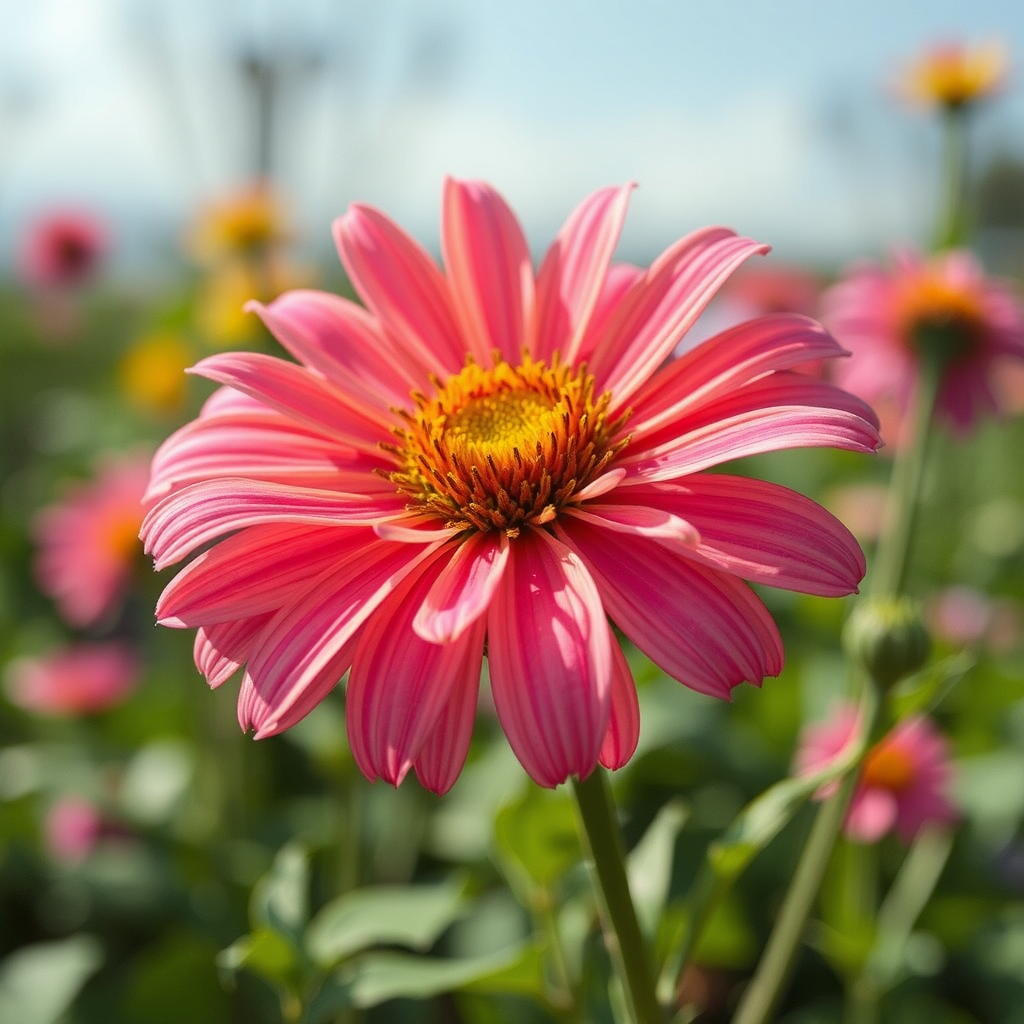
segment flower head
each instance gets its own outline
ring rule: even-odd
[[[41,217],[31,224],[23,240],[19,260],[21,277],[29,286],[55,288],[77,286],[91,279],[98,269],[108,246],[108,233],[105,225],[91,213],[73,210],[58,210]]]
[[[259,181],[247,185],[209,205],[202,213],[187,241],[188,248],[200,263],[213,263],[256,254],[288,239],[289,232],[281,202],[268,182]]]
[[[900,83],[900,91],[913,102],[950,109],[958,109],[983,99],[998,91],[1005,81],[1008,63],[1005,46],[996,40],[971,48],[959,42],[937,44],[930,47],[909,64]]]
[[[189,345],[184,336],[175,331],[161,330],[140,337],[121,359],[118,368],[119,383],[126,398],[133,405],[147,411],[168,414],[178,411],[184,403],[186,396],[184,371],[192,359]]]
[[[111,457],[100,463],[93,478],[72,485],[60,502],[41,510],[32,526],[37,548],[34,568],[37,581],[43,591],[54,599],[61,615],[71,625],[78,627],[94,625],[115,608],[130,579],[139,556],[138,530],[142,519],[141,500],[146,488],[149,474],[149,457],[140,451]]]
[[[864,264],[853,269],[824,296],[824,322],[853,357],[835,368],[839,383],[870,402],[908,408],[926,360],[938,360],[942,368],[937,411],[958,430],[966,432],[980,415],[1001,410],[993,385],[999,368],[1005,361],[1024,358],[1024,313],[1007,285],[987,277],[974,256],[966,250],[950,250],[928,258],[906,248],[894,254],[891,266]]]
[[[512,747],[530,775],[545,787],[628,761],[638,738],[637,700],[628,665],[612,635],[610,621],[667,672],[700,692],[725,698],[743,680],[757,684],[782,668],[782,646],[774,621],[743,579],[819,594],[848,594],[865,572],[862,552],[845,527],[809,499],[777,485],[707,471],[734,457],[789,447],[829,445],[868,452],[879,442],[870,409],[832,384],[790,372],[798,362],[842,353],[832,338],[805,316],[775,315],[734,327],[672,362],[666,360],[730,272],[765,247],[719,227],[695,232],[669,248],[647,271],[611,262],[631,189],[611,188],[594,193],[573,213],[535,272],[520,225],[499,194],[483,183],[448,181],[442,208],[442,266],[381,211],[357,204],[334,225],[341,260],[365,307],[323,292],[295,290],[256,310],[296,361],[255,354],[216,354],[194,370],[222,384],[196,419],[167,440],[155,457],[142,536],[160,569],[211,543],[165,589],[156,613],[165,625],[197,629],[196,664],[215,687],[244,664],[238,718],[260,738],[289,728],[332,691],[347,671],[347,731],[355,759],[367,777],[398,784],[412,767],[427,787],[441,793],[453,784],[468,751],[483,655],[487,654],[494,707]]]
[[[947,824],[957,820],[957,812],[947,793],[950,774],[950,759],[946,741],[928,718],[914,715],[903,720],[866,753],[844,825],[845,834],[854,841],[866,843],[876,842],[894,829],[904,843],[909,844],[924,825]],[[851,706],[841,704],[827,722],[811,725],[805,730],[797,756],[796,769],[799,775],[810,775],[825,768],[843,752],[859,728],[857,710]],[[834,789],[834,784],[819,791],[819,799]]]
[[[124,644],[112,641],[103,643],[80,643],[37,657],[23,656],[12,661],[7,668],[6,679],[8,696],[13,703],[26,710],[45,715],[72,715],[96,713],[119,703],[134,689],[141,671],[141,665],[135,653]]]

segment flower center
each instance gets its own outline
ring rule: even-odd
[[[384,446],[400,464],[388,477],[410,500],[410,508],[439,517],[452,529],[503,530],[514,538],[522,526],[549,523],[581,490],[600,475],[629,439],[621,434],[626,416],[608,421],[609,392],[594,397],[594,380],[582,367],[573,369],[553,360],[551,366],[527,356],[515,367],[495,355],[493,368],[483,369],[470,359],[462,371],[443,382],[435,381],[436,394],[432,397],[413,392],[414,410],[398,412],[404,423],[393,430],[398,443]]]
[[[895,792],[900,792],[906,789],[913,781],[915,773],[913,761],[906,751],[893,743],[879,745],[868,752],[863,765],[862,776],[865,785]]]
[[[976,350],[984,322],[984,317],[977,298],[974,294],[952,286],[942,280],[930,278],[916,282],[899,300],[901,317],[905,335],[921,357],[937,358],[945,364],[961,358]]]

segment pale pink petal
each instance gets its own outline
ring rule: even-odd
[[[319,373],[336,386],[347,392],[350,400],[370,420],[382,410],[407,404],[411,389],[425,387],[429,381],[428,368],[416,365],[408,353],[398,351],[384,335],[372,315],[351,301],[336,295],[312,290],[297,290],[285,293],[267,306],[253,301],[246,307],[259,315],[269,329],[295,358]]]
[[[708,228],[689,235],[667,251],[653,264],[639,283],[630,290],[607,323],[604,338],[597,341],[590,362],[600,389],[613,392],[612,412],[628,406],[632,396],[670,354],[728,276],[746,259],[755,253],[767,251],[768,247],[739,236],[726,228]]]
[[[617,505],[589,503],[583,506],[566,508],[565,514],[602,528],[617,532],[676,542],[681,545],[692,546],[700,542],[700,532],[685,519],[664,509],[636,504],[621,504]]]
[[[854,592],[865,573],[865,558],[857,541],[841,522],[812,500],[784,487],[760,480],[717,474],[688,475],[679,485],[663,484],[655,488],[633,487],[620,489],[619,497],[645,507],[656,506],[663,514],[686,522],[699,539],[682,552],[703,563],[757,583],[824,596],[841,596]]]
[[[345,214],[334,222],[333,233],[341,260],[357,292],[382,326],[392,343],[405,360],[434,373],[455,372],[463,366],[466,350],[450,302],[448,285],[434,261],[418,242],[381,212],[364,204],[353,204]]]
[[[700,692],[727,699],[733,687],[744,681],[759,685],[765,677],[779,674],[783,661],[781,640],[771,616],[750,589],[739,580],[696,564],[667,547],[639,536],[626,537],[568,517],[556,523],[556,533],[579,555],[597,583],[603,604],[612,619],[642,652],[674,678]]]
[[[404,514],[404,502],[399,495],[367,497],[330,491],[288,487],[284,485],[229,478],[191,485],[169,495],[150,510],[143,521],[141,535],[157,569],[173,564],[198,547],[231,531],[268,523],[304,523],[316,526],[334,525],[341,526],[369,525]]]
[[[629,292],[640,284],[644,275],[643,269],[632,264],[622,263],[613,263],[608,269],[600,294],[587,324],[578,348],[577,357],[578,362],[589,362],[595,348],[605,337],[607,325]]]
[[[473,533],[456,547],[455,552],[425,596],[413,621],[413,629],[420,638],[435,644],[449,643],[459,638],[467,628],[485,614],[507,566],[510,545],[507,536],[501,530],[488,533]]]
[[[443,556],[411,575],[380,607],[362,630],[348,684],[346,699],[346,717],[350,747],[359,767],[370,780],[381,778],[397,787],[448,712],[454,694],[465,702],[466,690],[478,684],[483,656],[484,622],[479,621],[450,644],[433,644],[422,639],[413,631],[412,620],[447,559]],[[464,755],[465,723],[458,719],[441,727],[452,732],[434,751],[435,757],[445,752],[458,762],[436,765],[444,779],[456,777]]]
[[[806,317],[793,314],[772,314],[743,323],[709,339],[676,359],[641,388],[633,400],[634,413],[629,420],[629,431],[635,443],[690,412],[719,398],[771,371],[788,370],[807,362],[844,355],[844,351],[820,325]]]
[[[897,818],[897,802],[892,792],[884,789],[860,787],[853,796],[844,825],[844,830],[851,840],[863,843],[872,843],[878,841],[895,826]]]
[[[629,665],[618,643],[612,642],[612,654],[611,701],[608,728],[603,741],[599,756],[600,763],[610,770],[616,770],[627,763],[635,751],[639,740],[640,718],[639,704],[635,685]]]
[[[276,357],[257,353],[219,353],[202,360],[188,371],[237,389],[296,420],[358,449],[377,453],[381,441],[388,440],[393,419],[388,410],[380,409],[375,419],[369,419],[351,403],[346,394],[303,367]]]
[[[517,219],[502,197],[486,183],[446,179],[442,215],[442,250],[453,303],[466,348],[483,365],[490,365],[491,352],[496,349],[513,365],[518,363],[527,338],[528,315],[533,303],[534,279],[528,246]]]
[[[370,528],[311,527],[305,524],[268,524],[248,528],[227,538],[198,556],[171,581],[157,603],[156,616],[161,625],[184,627],[212,624],[277,610],[294,599],[294,594],[305,584],[333,566],[339,565],[375,538]]]
[[[590,196],[573,212],[545,256],[537,275],[532,354],[548,362],[557,350],[563,362],[572,364],[576,361],[584,334],[601,294],[625,217],[630,193],[634,184],[622,187],[601,189]]]
[[[485,621],[479,620],[460,641],[467,653],[465,669],[455,679],[445,707],[415,759],[413,766],[422,786],[442,796],[454,785],[465,761],[471,740],[478,700],[480,672],[486,627]]]
[[[269,613],[229,622],[212,624],[197,629],[193,652],[196,666],[206,679],[211,688],[219,687],[239,670],[252,654],[263,630],[273,616]]]
[[[670,425],[624,453],[616,462],[632,474],[622,484],[668,480],[695,473],[734,459],[788,448],[829,447],[872,453],[881,443],[871,410],[859,400],[825,382],[798,374],[781,372],[762,378]]]
[[[352,663],[359,631],[385,598],[426,559],[434,556],[436,549],[377,541],[362,548],[336,569],[323,574],[297,595],[295,602],[278,613],[262,634],[260,645],[247,665],[251,686],[244,711],[244,726],[252,726],[258,739],[281,732],[302,718],[332,689]]]
[[[511,746],[528,773],[540,786],[555,787],[573,775],[584,777],[595,767],[607,729],[611,705],[612,641],[597,587],[578,557],[544,531],[525,530],[510,548],[509,565],[492,601],[488,619],[488,657],[494,705]]]
[[[409,511],[401,517],[374,525],[374,531],[380,539],[408,543],[431,543],[452,538],[455,534],[453,528],[440,523],[436,516]]]

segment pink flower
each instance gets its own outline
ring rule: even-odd
[[[443,203],[442,266],[395,224],[374,208],[355,204],[334,226],[341,261],[366,308],[320,291],[292,291],[256,311],[297,362],[256,354],[215,354],[194,371],[223,385],[192,422],[168,439],[156,455],[142,535],[159,569],[209,545],[167,586],[156,611],[163,625],[197,629],[196,664],[214,687],[243,665],[239,721],[261,738],[289,728],[329,694],[347,671],[347,735],[362,772],[397,785],[411,768],[436,793],[451,787],[467,754],[485,651],[494,706],[512,748],[532,778],[545,787],[628,761],[637,741],[638,711],[633,682],[608,620],[667,672],[700,692],[724,698],[743,680],[758,684],[783,666],[780,634],[764,606],[742,579],[828,596],[850,593],[865,572],[862,552],[846,528],[812,501],[777,485],[707,471],[732,458],[787,447],[832,446],[870,452],[878,441],[871,410],[829,383],[791,373],[791,365],[842,351],[815,322],[797,315],[766,316],[725,332],[672,363],[667,358],[730,272],[765,247],[719,227],[696,231],[671,247],[645,271],[611,262],[631,188],[601,189],[574,211],[535,273],[520,225],[499,194],[483,183],[447,181]]]
[[[65,287],[81,285],[95,275],[105,254],[109,241],[106,226],[90,213],[73,210],[58,210],[41,217],[31,224],[23,240],[19,260],[20,274],[26,284],[37,287]]]
[[[1009,62],[1006,47],[1001,41],[992,40],[971,48],[961,41],[940,42],[930,46],[909,63],[896,87],[908,100],[918,105],[956,110],[980,101],[998,92],[1005,84]]]
[[[102,817],[97,807],[90,801],[77,797],[63,797],[49,809],[44,821],[44,836],[47,848],[54,859],[69,864],[75,864],[85,859],[95,847],[101,836],[103,828]]]
[[[110,457],[100,464],[93,479],[72,485],[61,502],[40,511],[33,525],[34,537],[38,546],[34,567],[37,581],[41,589],[55,600],[60,613],[69,624],[80,627],[93,625],[114,609],[129,581],[140,551],[138,532],[143,512],[141,502],[149,477],[149,456],[140,452]]]
[[[6,676],[7,691],[11,702],[26,710],[43,715],[75,715],[99,712],[119,703],[134,690],[141,671],[139,660],[132,650],[122,643],[110,641],[103,643],[83,643],[67,647],[39,657],[26,656],[14,659],[8,666]]]
[[[930,721],[922,716],[913,716],[903,720],[866,753],[844,825],[844,832],[852,841],[874,843],[894,829],[905,844],[909,844],[923,826],[930,823],[949,824],[957,819],[957,811],[947,795],[950,773],[950,758],[946,742]],[[807,776],[825,768],[837,758],[854,738],[858,728],[857,710],[850,705],[841,705],[827,722],[809,726],[804,732],[796,761],[797,775]],[[819,790],[818,797],[823,798],[836,789],[834,784]]]
[[[1008,360],[1024,358],[1024,313],[1007,286],[986,276],[973,254],[964,250],[950,250],[928,258],[908,248],[895,253],[891,268],[868,264],[855,268],[826,294],[823,320],[853,356],[835,371],[840,384],[874,404],[890,404],[905,411],[911,403],[924,360],[935,358],[944,363],[937,409],[957,430],[966,431],[980,415],[1001,409],[993,388],[1000,367]]]

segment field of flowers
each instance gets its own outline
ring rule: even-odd
[[[931,237],[839,273],[780,264],[757,242],[702,225],[639,268],[614,255],[631,188],[583,195],[556,240],[526,239],[497,182],[440,181],[441,239],[429,254],[384,211],[355,204],[333,226],[341,266],[293,268],[285,201],[269,182],[249,185],[201,212],[183,245],[189,271],[160,289],[128,290],[106,275],[109,230],[86,209],[54,209],[19,243],[18,280],[0,287],[0,1021],[22,1024],[546,1024],[768,1024],[1024,1024],[1024,296],[1021,279],[990,274],[975,240],[967,126],[977,106],[997,101],[1005,69],[999,51],[950,48],[926,52],[908,73],[908,90],[945,131],[944,200]]]

